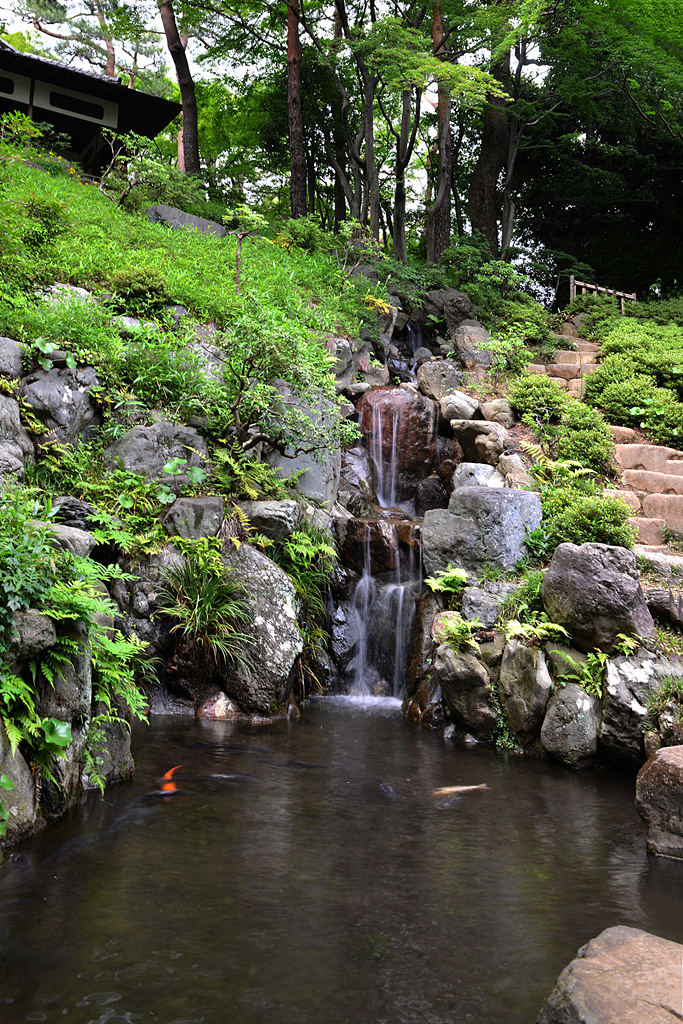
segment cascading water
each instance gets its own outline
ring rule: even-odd
[[[386,434],[385,411],[383,407],[378,404],[372,408],[372,417],[370,443],[370,454],[375,464],[377,483],[376,487],[377,497],[380,507],[391,508],[396,505],[397,447],[398,423],[399,409],[395,406],[391,408],[390,439],[390,455],[387,461],[385,450],[385,440]]]

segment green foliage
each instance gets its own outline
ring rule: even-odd
[[[678,705],[677,721],[683,721],[683,678],[668,676],[662,679],[658,687],[649,693],[647,700],[648,718],[652,723],[656,723],[660,715],[667,711],[674,710],[671,705]]]
[[[268,498],[282,499],[288,496],[286,484],[278,474],[278,470],[265,463],[261,462],[254,456],[243,452],[240,446],[234,444],[230,447],[216,447],[211,455],[214,468],[212,483],[218,493],[231,498],[253,500]]]
[[[170,300],[166,290],[166,282],[162,273],[158,270],[150,268],[145,269],[127,268],[115,272],[111,279],[111,286],[114,294],[113,303],[117,308],[119,312],[131,315],[144,315],[152,312]]]
[[[536,647],[549,640],[556,640],[569,637],[568,632],[560,625],[550,621],[548,617],[544,612],[528,614],[527,621],[521,622],[515,619],[511,619],[505,623],[505,638],[507,643],[513,639],[521,641],[525,646]]]
[[[553,450],[560,459],[572,460],[599,473],[606,473],[611,467],[614,456],[614,443],[609,427],[604,418],[598,411],[577,401],[570,401],[563,412],[559,426],[554,433]]]
[[[0,800],[0,839],[6,834],[8,826],[8,813],[3,800]],[[8,775],[2,774],[0,777],[0,789],[6,791],[10,791],[14,788],[14,784]]]
[[[520,417],[527,416],[533,417],[533,421],[545,425],[560,419],[569,401],[568,397],[554,379],[542,374],[527,374],[512,382],[509,393],[509,400]]]
[[[545,573],[540,569],[533,569],[528,571],[522,583],[517,589],[507,596],[501,605],[499,616],[503,620],[512,619],[522,623],[532,622],[538,613],[543,611],[541,592],[543,580]]]
[[[635,542],[636,531],[627,521],[632,511],[621,499],[605,497],[599,494],[587,494],[573,485],[543,487],[541,495],[543,522],[540,530],[529,535],[526,545],[541,556],[551,553],[558,544],[567,542],[579,545],[585,543],[603,543],[632,548]]]
[[[577,661],[564,651],[562,655],[562,660],[570,666],[569,670],[564,670],[562,674],[562,685],[569,679],[573,680],[588,694],[602,699],[603,693],[603,684],[609,655],[596,649],[588,654],[585,662]]]
[[[482,343],[481,347],[490,352],[492,356],[491,371],[496,382],[501,373],[519,375],[527,364],[532,361],[532,355],[526,347],[527,331],[523,325],[514,324],[507,327],[499,328],[489,340]]]
[[[473,280],[486,263],[491,261],[493,257],[490,242],[481,232],[475,230],[471,235],[455,236],[451,239],[448,246],[442,253],[440,262],[446,266],[454,269],[456,287],[460,288],[465,284]]]
[[[469,648],[479,652],[479,646],[473,635],[479,626],[479,619],[465,620],[459,612],[453,611],[439,619],[438,626],[438,642],[447,644],[456,652]]]
[[[202,182],[190,175],[183,174],[163,159],[154,140],[133,132],[118,135],[105,128],[103,134],[109,146],[110,160],[101,177],[100,191],[120,207],[129,210],[139,210],[151,204],[164,204],[184,209],[201,202],[203,190]]]
[[[249,620],[249,606],[240,584],[231,578],[220,560],[219,552],[207,543],[196,541],[193,550],[187,550],[181,563],[167,568],[160,596],[159,612],[177,621],[171,631],[180,633],[180,648],[197,670],[216,671],[223,663],[233,668],[248,664],[248,647],[254,640],[243,631]]]
[[[447,608],[452,602],[468,584],[468,576],[466,570],[454,567],[449,561],[447,569],[438,571],[435,576],[425,578],[425,583],[433,593],[441,593],[445,595]]]

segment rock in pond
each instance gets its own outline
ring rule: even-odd
[[[541,506],[538,494],[502,488],[466,487],[454,490],[447,510],[430,510],[425,513],[422,533],[424,565],[428,574],[432,575],[447,568],[448,562],[480,574],[488,562],[501,569],[513,568],[526,552],[525,541],[527,532],[537,528],[541,521]]]
[[[540,731],[543,715],[552,690],[552,681],[547,668],[543,652],[526,646],[519,641],[511,640],[506,646],[501,663],[499,683],[501,699],[512,730],[523,741],[529,741]]]
[[[585,692],[575,683],[568,683],[556,691],[549,700],[541,730],[541,743],[546,753],[569,767],[575,768],[587,766],[593,763],[597,752],[601,718],[601,706],[598,698]]]
[[[644,739],[644,729],[648,716],[647,704],[650,696],[659,686],[664,675],[680,675],[680,667],[675,667],[665,659],[658,659],[650,651],[641,650],[635,656],[627,657],[621,656],[608,661],[604,682],[603,707],[603,722],[600,737],[600,748],[609,759],[632,769],[640,767],[645,760]]]
[[[656,855],[683,860],[683,746],[660,748],[639,771],[636,783],[636,808],[648,827],[647,847],[649,852]]]
[[[639,579],[635,556],[623,547],[597,543],[589,543],[579,546],[563,542],[556,549],[543,581],[542,594],[545,610],[551,620],[565,627],[579,649],[590,651],[595,648],[611,653],[619,633],[646,638],[654,635],[654,622],[645,602]]]
[[[471,653],[455,653],[448,644],[441,644],[437,649],[434,661],[434,679],[441,687],[447,708],[457,720],[481,736],[490,736],[498,721],[498,715],[490,703],[492,691],[486,667]]]
[[[18,839],[32,829],[36,820],[36,809],[35,786],[31,770],[19,751],[13,756],[4,725],[0,719],[0,774],[8,775],[13,784],[13,789],[8,791],[0,790],[0,799],[4,801],[5,807],[8,813],[8,831],[5,839],[12,841]]]
[[[537,1018],[537,1024],[675,1024],[681,1020],[681,964],[683,956],[683,946],[635,928],[618,926],[607,929],[580,949],[576,958],[561,972],[554,989]]]
[[[268,715],[281,711],[291,689],[291,672],[297,657],[303,649],[303,642],[296,615],[296,591],[289,577],[272,561],[248,543],[242,543],[238,549],[231,544],[221,557],[227,569],[233,570],[233,575],[243,586],[251,608],[251,620],[247,631],[255,642],[247,651],[248,662],[226,674],[219,685],[245,712]]]

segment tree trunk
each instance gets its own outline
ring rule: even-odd
[[[200,172],[200,163],[198,141],[198,122],[195,89],[186,54],[179,34],[171,0],[157,0],[169,52],[174,63],[183,105],[183,149],[185,168],[183,173],[196,174]]]
[[[185,173],[184,137],[183,124],[183,115],[181,111],[179,121],[179,125],[177,135],[177,166],[178,170],[181,174]],[[188,42],[188,37],[182,33],[180,37],[183,50],[186,51]]]
[[[298,0],[289,0],[287,11],[287,52],[289,139],[290,153],[290,199],[291,217],[296,218],[306,215],[306,182],[307,174],[301,96],[301,45],[299,33]]]
[[[103,74],[113,77],[116,75],[116,63],[113,42],[103,11],[98,3],[96,15],[100,26],[107,53],[107,58]]]
[[[439,156],[436,186],[437,199],[435,205],[433,231],[432,235],[433,243],[432,261],[436,263],[449,243],[451,231],[451,199],[452,153],[450,124],[451,110],[450,98],[443,86],[439,83],[438,92],[438,130],[437,141]],[[432,32],[434,54],[445,61],[446,53],[443,43],[443,30],[439,5],[435,2],[434,9]]]
[[[470,181],[469,198],[469,216],[472,229],[481,231],[490,243],[494,257],[499,255],[498,217],[499,213],[498,181],[508,155],[509,131],[505,99],[488,95],[484,109],[482,123],[482,137],[479,155]],[[509,86],[510,62],[508,54],[503,60],[491,69],[491,74],[504,87]],[[493,50],[498,40],[492,42]]]

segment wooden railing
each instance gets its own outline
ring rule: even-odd
[[[577,296],[579,287],[581,290],[580,294],[593,293],[597,295],[602,294],[608,296],[612,295],[621,299],[621,309],[622,315],[625,311],[625,301],[628,300],[635,302],[637,301],[636,293],[628,293],[591,284],[577,280],[572,274],[570,277],[570,304]]]

